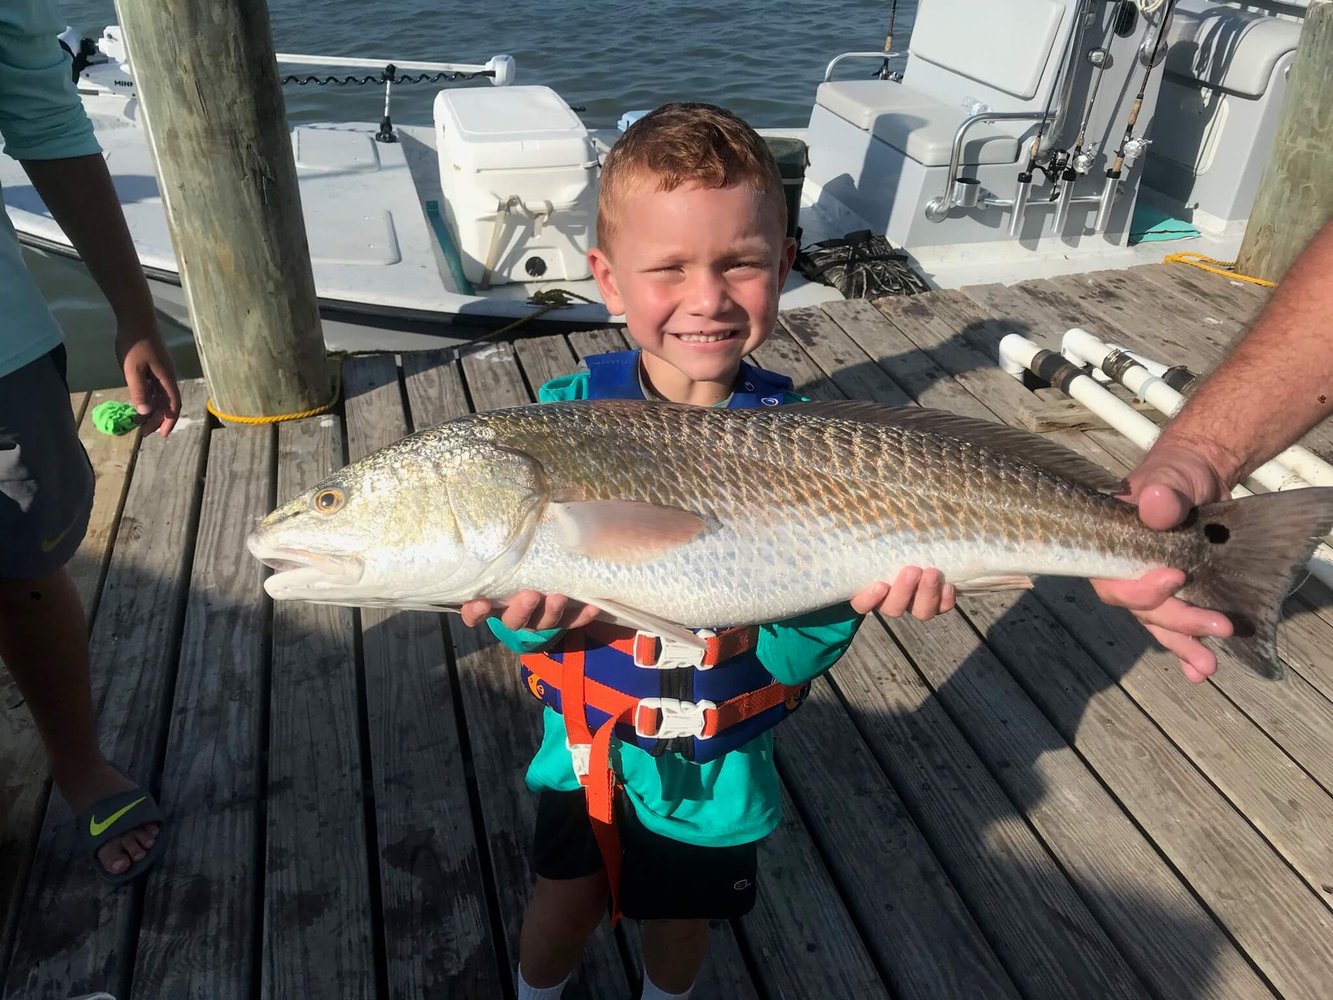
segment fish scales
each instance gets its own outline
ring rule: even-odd
[[[791,568],[782,553],[791,551],[806,572],[819,572],[810,585],[824,587],[893,559],[957,570],[973,551],[1008,551],[1024,559],[1026,572],[1052,571],[1075,550],[1085,554],[1085,571],[1114,573],[1130,561],[1137,569],[1195,545],[1194,537],[1164,536],[1143,529],[1126,505],[1011,458],[1002,458],[968,442],[903,428],[843,420],[793,417],[778,410],[759,411],[739,422],[723,411],[692,408],[681,410],[633,403],[606,409],[590,420],[575,405],[542,421],[550,406],[517,416],[512,411],[480,416],[478,425],[495,442],[523,450],[542,464],[556,499],[631,499],[697,511],[721,523],[696,543],[651,567],[579,567],[598,576],[594,586],[660,588],[655,577],[688,571],[697,589],[702,569],[732,559],[753,569],[747,576],[786,593],[764,604],[764,613],[787,613],[800,595],[782,585]],[[719,602],[697,590],[691,602],[671,598],[672,610],[696,620]],[[540,570],[534,575],[544,588],[554,582]],[[714,590],[734,585],[731,580],[717,579]],[[548,568],[552,574],[568,571],[562,564]]]

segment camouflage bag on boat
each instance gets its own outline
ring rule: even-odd
[[[894,248],[887,239],[868,230],[859,230],[840,238],[822,241],[800,251],[795,262],[796,269],[808,279],[832,286],[849,299],[910,295],[930,290],[923,278],[912,268],[905,253]]]

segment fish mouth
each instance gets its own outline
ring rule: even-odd
[[[294,596],[318,588],[346,586],[359,582],[365,570],[364,561],[354,555],[325,553],[307,549],[268,543],[253,535],[247,541],[247,546],[254,557],[274,571],[264,582],[266,593],[275,598]]]

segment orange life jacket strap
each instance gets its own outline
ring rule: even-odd
[[[757,643],[758,626],[744,626],[732,628],[715,634],[698,633],[704,644],[702,651],[696,647],[688,647],[680,641],[620,626],[595,621],[586,627],[586,633],[602,644],[631,656],[637,666],[651,668],[660,666],[693,666],[707,669],[754,649]]]

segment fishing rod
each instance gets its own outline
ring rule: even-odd
[[[885,57],[876,75],[882,80],[893,79],[895,75],[889,69],[889,58],[892,54],[893,37],[898,0],[892,0],[891,4],[889,24],[884,46]],[[901,79],[900,73],[897,78]]]
[[[1027,164],[1019,173],[1011,209],[1009,234],[1016,237],[1020,232],[1030,198],[1034,174],[1039,168],[1045,174],[1050,186],[1049,202],[1060,198],[1068,202],[1075,176],[1068,166],[1068,154],[1063,151],[1052,151],[1045,148],[1048,130],[1053,140],[1059,137],[1053,123],[1058,116],[1063,126],[1072,96],[1078,56],[1087,29],[1094,19],[1090,0],[1081,0],[1077,6],[1068,50],[1049,94],[1038,128],[1030,143]],[[1062,214],[1068,206],[1057,207],[1056,221],[1057,231],[1062,222]],[[1070,189],[1069,194],[1063,191],[1060,182]]]
[[[1096,68],[1096,75],[1092,83],[1071,156],[1071,166],[1078,174],[1085,174],[1090,171],[1093,159],[1090,151],[1085,151],[1087,132],[1099,89],[1109,63],[1109,54],[1113,36],[1122,17],[1123,6],[1108,18],[1105,41],[1101,47],[1088,50],[1087,57],[1089,63]],[[1133,3],[1135,0],[1120,0],[1121,3]],[[1143,0],[1138,0],[1136,6],[1142,7]]]
[[[1132,160],[1143,152],[1148,140],[1134,137],[1133,132],[1139,116],[1152,73],[1158,61],[1159,52],[1174,11],[1176,0],[1165,0],[1165,7],[1161,16],[1152,50],[1146,60],[1142,81],[1127,119],[1126,128],[1116,153],[1116,157],[1108,176],[1118,177],[1126,159]],[[1147,36],[1145,30],[1145,46]]]
[[[1174,11],[1176,0],[1137,0],[1141,10],[1149,11],[1163,8],[1152,50],[1147,56],[1142,81],[1127,119],[1126,126],[1112,165],[1106,171],[1106,178],[1094,227],[1096,231],[1104,231],[1109,221],[1116,191],[1121,180],[1123,167],[1126,162],[1131,162],[1145,151],[1150,140],[1134,136],[1133,131],[1138,119],[1149,82]],[[1149,28],[1145,30],[1145,40],[1140,49],[1141,56],[1146,45]]]

